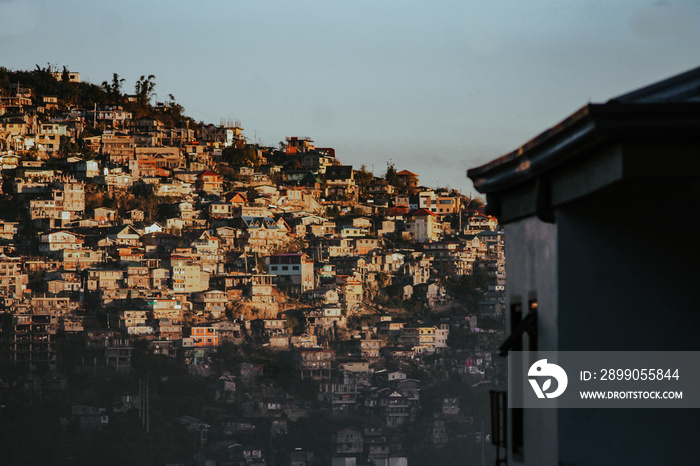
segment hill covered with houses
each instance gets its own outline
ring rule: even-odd
[[[0,161],[2,168],[0,231],[0,438],[7,458],[18,464],[77,464],[328,465],[422,465],[489,456],[488,390],[502,383],[502,367],[494,354],[503,335],[504,250],[497,219],[483,214],[482,202],[452,190],[421,186],[418,173],[389,164],[379,177],[363,166],[355,168],[331,147],[317,147],[309,137],[288,137],[275,148],[249,143],[239,121],[216,125],[193,121],[171,95],[165,102],[154,102],[155,76],[142,76],[128,95],[118,74],[99,85],[82,82],[78,72],[38,67],[32,71],[0,70]]]

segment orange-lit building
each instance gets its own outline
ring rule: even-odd
[[[219,338],[217,329],[213,327],[191,327],[190,338],[183,339],[183,346],[200,347],[217,347],[219,344]]]

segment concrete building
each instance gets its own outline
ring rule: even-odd
[[[297,294],[310,290],[314,288],[314,272],[313,261],[308,258],[305,253],[287,253],[270,256],[266,258],[268,273],[273,276],[273,281],[278,287],[287,289],[291,292]]]
[[[510,154],[467,172],[478,190],[487,196],[487,210],[505,224],[506,250],[507,339],[501,351],[524,349],[550,351],[700,351],[696,330],[700,322],[695,293],[700,227],[691,219],[700,206],[700,122],[699,118],[700,67],[688,72],[600,104],[589,104]],[[506,451],[508,465],[633,465],[688,464],[696,462],[697,412],[683,409],[509,409],[499,432],[507,434],[496,439]],[[650,217],[688,218],[683,227],[673,229],[674,249],[658,255],[658,230],[649,227]]]
[[[414,241],[421,243],[438,240],[440,236],[441,230],[437,215],[426,209],[419,209],[406,215],[406,230],[410,232]]]

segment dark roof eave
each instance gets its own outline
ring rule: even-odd
[[[604,104],[588,104],[558,124],[539,135],[518,149],[479,167],[468,170],[467,175],[474,183],[475,188],[482,193],[493,193],[535,178],[550,169],[589,151],[593,147],[615,139],[648,138],[663,136],[692,136],[700,133],[700,103],[625,104],[614,102]]]

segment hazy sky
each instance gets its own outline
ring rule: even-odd
[[[140,75],[154,74],[159,100],[172,93],[194,119],[218,124],[222,118],[240,120],[248,138],[273,146],[288,136],[311,137],[319,147],[334,147],[342,163],[373,168],[378,176],[386,172],[386,161],[419,174],[422,185],[446,186],[473,192],[465,171],[514,149],[590,101],[598,102],[700,65],[700,4],[697,0],[658,2],[644,0],[414,1],[375,0],[371,1],[222,0],[218,1],[142,0],[0,0],[0,65],[12,69],[31,69],[48,63],[80,72],[83,80],[98,84],[111,78],[113,71],[126,79],[124,91],[131,92]]]

